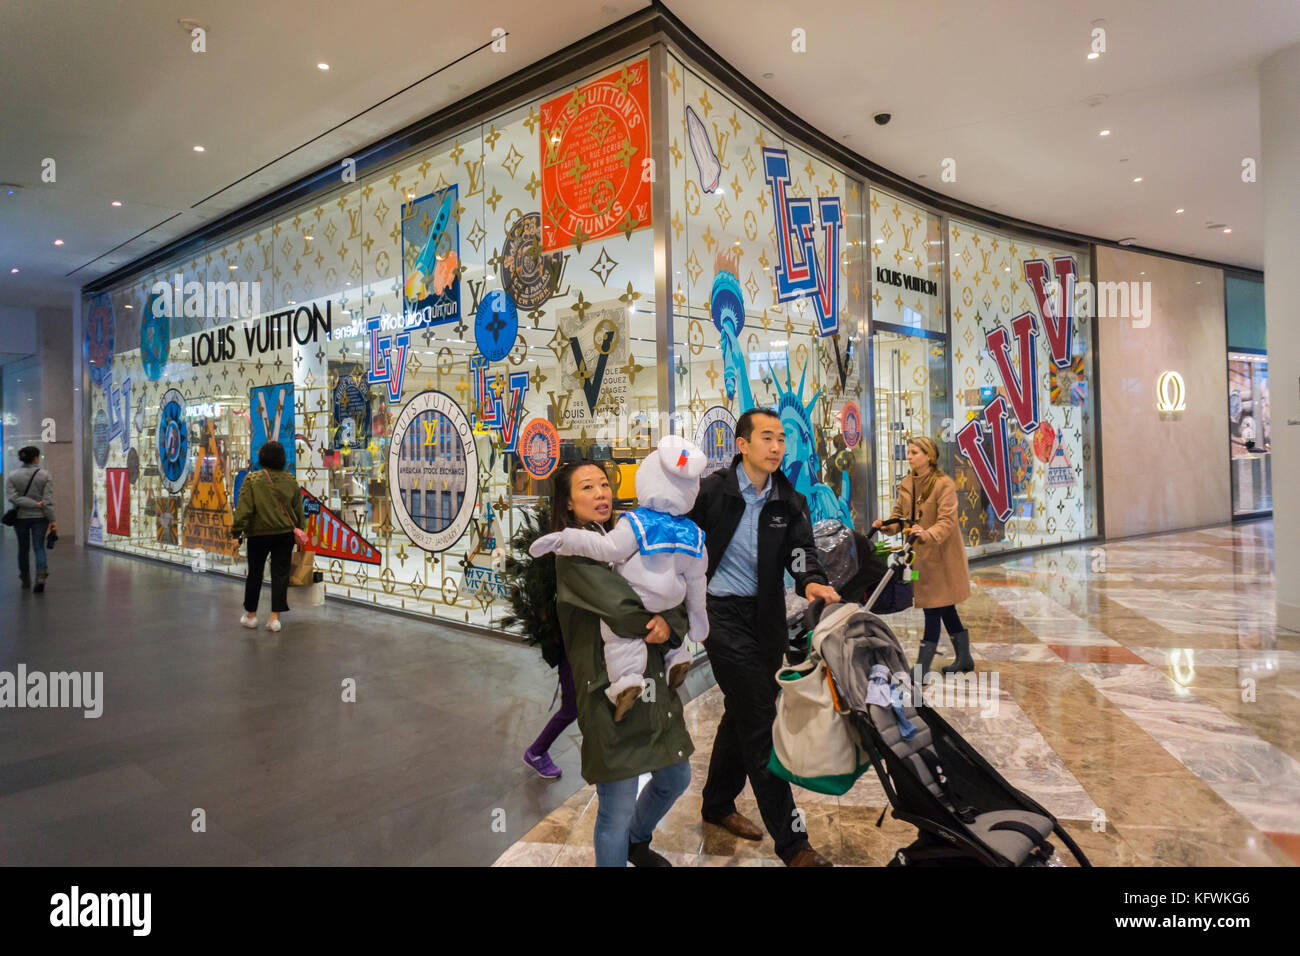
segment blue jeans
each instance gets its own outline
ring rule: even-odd
[[[638,777],[597,785],[598,807],[594,835],[596,862],[597,867],[626,867],[630,842],[643,843],[650,841],[654,828],[688,786],[690,779],[690,762],[685,760],[652,772],[651,779],[637,797]]]
[[[20,575],[24,577],[30,577],[29,557],[28,553],[29,541],[35,556],[36,570],[38,574],[46,574],[47,568],[45,542],[49,521],[46,517],[17,519],[15,526],[18,544],[18,560]]]

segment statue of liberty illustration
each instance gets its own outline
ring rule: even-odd
[[[807,498],[813,523],[826,519],[835,519],[852,528],[848,473],[844,472],[840,494],[819,481],[820,468],[811,416],[811,412],[820,396],[820,389],[805,406],[802,399],[808,364],[803,367],[797,392],[793,389],[788,362],[784,390],[769,362],[768,367],[779,396],[777,411],[786,436],[786,451],[782,466],[784,472],[796,489]],[[738,413],[756,407],[747,367],[747,358],[739,342],[739,335],[744,326],[745,318],[743,294],[736,275],[738,267],[735,257],[720,251],[715,259],[716,272],[711,292],[711,316],[720,336],[724,369],[724,384],[728,400],[737,402]]]
[[[785,385],[783,389],[774,369],[769,366],[778,395],[777,411],[786,437],[786,450],[782,469],[793,486],[807,499],[813,524],[826,519],[838,520],[848,527],[853,526],[850,504],[850,488],[847,471],[842,475],[840,495],[819,480],[820,468],[811,416],[821,392],[817,391],[805,406],[802,399],[807,369],[807,362],[803,366],[797,393],[792,386],[789,365],[786,366]]]
[[[743,411],[755,407],[747,367],[747,358],[739,342],[739,336],[744,327],[745,317],[743,294],[737,277],[738,263],[734,256],[720,251],[715,258],[715,276],[711,290],[710,307],[712,320],[719,333],[723,357],[725,391],[729,401],[736,400],[739,387],[739,409]]]

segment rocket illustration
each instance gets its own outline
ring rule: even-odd
[[[708,134],[702,122],[690,106],[686,106],[686,122],[690,147],[698,167],[700,176],[700,184],[704,192],[709,193],[714,192],[718,187],[722,170],[720,161],[715,152]]]
[[[447,190],[432,223],[426,242],[417,259],[411,274],[406,279],[406,295],[408,299],[423,299],[427,293],[427,287],[437,265],[436,252],[439,239],[448,226],[452,212],[452,192]]]

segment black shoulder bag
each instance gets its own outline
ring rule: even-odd
[[[17,506],[15,505],[6,511],[0,521],[7,526],[15,526],[17,518]],[[38,468],[30,478],[28,484],[21,497],[26,497],[33,483],[36,476],[41,472]]]

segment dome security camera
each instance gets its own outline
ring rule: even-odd
[[[874,114],[872,118],[877,125],[884,126],[890,122],[892,118],[892,114],[887,111],[882,111]]]

